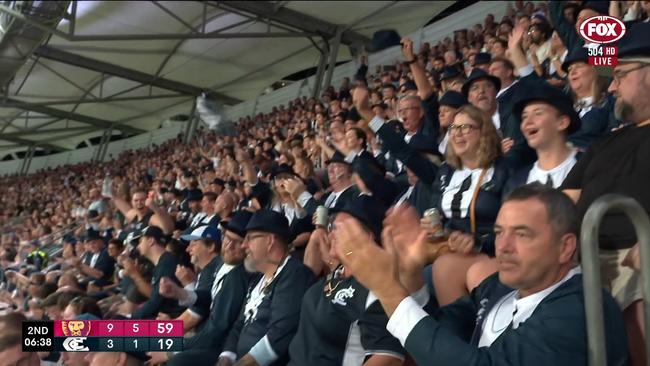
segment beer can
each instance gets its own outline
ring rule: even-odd
[[[327,227],[328,223],[328,211],[327,207],[321,205],[317,207],[315,214],[315,225],[318,226],[323,227]]]
[[[438,230],[432,235],[435,237],[440,237],[444,236],[444,231],[442,225],[442,217],[440,211],[436,208],[429,208],[423,213],[423,217],[427,218],[433,228]]]

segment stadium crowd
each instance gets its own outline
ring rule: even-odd
[[[482,24],[459,30],[435,45],[424,42],[416,52],[412,41],[387,30],[374,35],[377,48],[401,44],[403,60],[370,71],[363,55],[357,72],[336,88],[329,86],[319,99],[300,97],[267,113],[241,118],[233,137],[203,130],[186,145],[181,136],[157,146],[126,152],[107,163],[86,163],[43,170],[31,175],[0,178],[0,306],[0,364],[17,365],[245,365],[587,365],[588,353],[581,272],[578,259],[578,235],[582,218],[592,202],[608,192],[632,196],[650,213],[647,161],[650,157],[650,39],[650,1],[516,2],[499,22],[489,13]],[[20,321],[26,319],[183,319],[186,334],[183,352],[29,354],[20,352]],[[619,212],[606,214],[599,235],[608,365],[645,365],[643,313],[638,243],[630,222]],[[617,44],[620,57],[612,75],[590,65],[578,28],[583,20],[599,14],[616,16],[627,22],[627,33]]]

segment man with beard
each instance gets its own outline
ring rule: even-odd
[[[302,298],[305,292],[314,283],[314,276],[310,269],[296,259],[291,257],[288,252],[288,244],[291,240],[288,222],[283,214],[262,208],[253,215],[246,227],[246,236],[242,245],[247,255],[244,263],[247,271],[260,272],[252,281],[241,313],[226,341],[217,365],[224,366],[236,364],[240,366],[248,365],[252,366],[281,365],[287,362],[289,344],[297,329]]]
[[[650,30],[650,23],[637,23],[631,27],[618,44],[619,56],[613,79],[608,91],[614,94],[616,99],[614,111],[617,119],[632,124],[612,133],[602,140],[592,145],[567,177],[562,188],[576,202],[581,219],[593,201],[604,194],[617,193],[633,198],[650,214],[650,196],[647,186],[650,175],[647,162],[650,157],[650,107],[646,96],[650,95],[650,40],[647,35]],[[633,226],[623,213],[609,211],[601,222],[599,238],[601,264],[603,268],[603,286],[608,288],[623,310],[630,343],[630,351],[633,365],[645,365],[644,339],[643,294],[639,271],[632,269],[640,267],[637,240]]]

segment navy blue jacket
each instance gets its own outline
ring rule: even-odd
[[[474,328],[481,324],[483,316],[487,316],[494,303],[513,290],[499,282],[497,273],[487,279],[468,296],[464,297],[449,305],[439,309],[435,317],[427,316],[418,322],[406,339],[405,348],[419,365],[431,365],[442,366],[453,365],[480,366],[503,365],[524,365],[531,366],[544,365],[563,366],[588,365],[588,351],[582,280],[582,275],[575,275],[557,288],[541,301],[531,316],[516,329],[509,327],[488,347],[478,348],[470,342]],[[626,331],[620,309],[610,294],[603,290],[603,306],[605,326],[607,365],[627,365],[628,357]]]
[[[481,248],[482,252],[494,257],[494,223],[501,206],[505,186],[511,174],[511,169],[507,161],[502,158],[498,158],[494,164],[494,173],[492,179],[483,183],[478,193],[475,205],[476,232],[475,235],[476,245]],[[438,176],[434,185],[434,190],[440,192],[437,207],[442,211],[442,194],[451,181],[455,169],[446,163],[443,163],[438,172]],[[457,219],[451,218],[444,218],[443,222],[446,228],[453,231],[458,230],[467,233],[471,233],[471,222],[469,212],[466,217]]]
[[[521,130],[521,121],[520,116],[513,115],[513,108],[518,95],[525,92],[527,87],[535,83],[545,83],[544,79],[540,78],[534,71],[532,73],[522,78],[497,98],[500,123],[499,131],[502,138],[511,138],[515,143],[504,157],[513,169],[525,166],[532,163],[537,159],[535,151],[529,147]]]
[[[568,139],[575,147],[584,152],[592,143],[608,134],[613,128],[618,127],[619,123],[614,116],[614,111],[615,99],[612,95],[608,95],[600,105],[594,107],[581,117],[581,129],[570,135]]]
[[[232,269],[224,278],[221,289],[213,301],[209,317],[205,326],[193,337],[185,340],[184,346],[184,350],[203,349],[211,349],[212,352],[219,353],[228,334],[239,315],[243,306],[247,291],[251,275],[245,271],[243,264],[241,264]]]
[[[247,354],[254,345],[266,335],[271,347],[279,358],[273,365],[280,365],[287,362],[289,345],[298,328],[302,299],[306,291],[314,282],[314,276],[311,270],[295,258],[289,257],[288,261],[274,280],[270,283],[265,291],[265,296],[253,314],[245,314],[245,304],[241,310],[239,317],[229,334],[224,345],[224,351],[234,352],[240,358]],[[263,280],[261,274],[255,279],[251,280],[247,298],[258,283]]]

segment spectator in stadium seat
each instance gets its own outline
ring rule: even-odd
[[[587,50],[581,47],[569,52],[562,65],[562,69],[567,73],[568,82],[574,99],[576,109],[582,121],[581,128],[569,137],[569,141],[576,147],[583,151],[588,148],[591,144],[609,133],[611,129],[616,128],[619,124],[614,115],[614,97],[607,93],[608,78],[597,74],[595,68],[588,63]]]
[[[646,211],[650,213],[650,198],[644,184],[648,179],[647,161],[650,156],[650,146],[647,142],[650,137],[650,112],[647,97],[650,92],[650,58],[648,58],[650,23],[641,22],[632,26],[618,44],[619,58],[609,90],[616,99],[614,111],[618,119],[631,122],[630,126],[619,129],[591,146],[569,174],[562,187],[577,204],[579,215],[583,217],[589,206],[599,197],[608,193],[618,193],[635,199]],[[601,224],[599,237],[601,266],[603,266],[603,286],[611,291],[623,311],[629,338],[633,366],[645,364],[644,340],[646,336],[644,326],[640,272],[628,267],[640,268],[635,231],[627,218],[620,212],[606,214]]]
[[[205,296],[199,300],[197,293],[209,293],[213,285],[217,270],[223,263],[222,259],[219,255],[222,244],[221,231],[215,227],[205,225],[194,229],[191,234],[182,236],[181,239],[189,242],[187,250],[191,257],[191,262],[200,271],[195,282],[185,286],[182,299],[177,296],[170,296],[174,287],[174,283],[170,278],[162,277],[159,290],[162,296],[176,298],[181,306],[189,308],[179,316],[178,320],[182,320],[186,332],[197,327],[208,313],[211,299]]]
[[[198,330],[194,336],[184,341],[184,351],[173,355],[159,352],[149,354],[152,358],[150,362],[154,365],[167,361],[168,366],[194,365],[197,359],[203,360],[208,364],[214,364],[217,360],[229,331],[241,312],[242,307],[245,300],[251,274],[244,269],[243,262],[245,255],[242,245],[245,234],[245,227],[253,214],[247,211],[238,211],[233,214],[231,221],[221,223],[224,230],[222,252],[223,263],[218,270],[212,287],[208,293],[197,293],[197,297],[208,296],[212,298],[208,317],[204,327]],[[180,287],[175,286],[177,292]]]
[[[288,253],[288,246],[290,235],[288,223],[284,215],[270,210],[259,210],[251,218],[246,227],[246,236],[242,247],[248,252],[244,264],[251,271],[261,272],[252,281],[242,312],[229,335],[217,364],[221,366],[232,365],[238,360],[238,365],[280,365],[286,363],[289,344],[295,333],[298,326],[301,300],[305,292],[315,281],[311,270]]]
[[[506,57],[506,53],[508,46],[507,41],[503,39],[499,38],[495,38],[493,44],[490,49],[491,49],[491,54],[492,58],[502,58]]]
[[[368,231],[375,241],[379,242],[384,218],[385,208],[376,198],[362,195],[348,202],[344,208],[334,216],[331,230],[317,228],[321,231],[314,236],[321,239],[310,242],[320,254],[319,258],[331,273],[309,288],[302,302],[300,321],[296,335],[289,347],[290,365],[312,365],[317,366],[349,364],[354,365],[401,365],[405,357],[403,349],[395,338],[388,334],[385,328],[388,319],[373,295],[353,278],[353,273],[348,272],[341,264],[332,248],[329,239],[335,235],[336,225],[346,220],[354,220],[360,223],[364,230]],[[352,339],[359,334],[361,345],[353,343]],[[423,296],[429,295],[424,291]]]
[[[504,189],[504,195],[523,185],[536,182],[555,188],[560,187],[572,168],[576,164],[579,154],[576,150],[567,145],[567,135],[579,129],[580,119],[573,108],[571,99],[560,90],[547,85],[539,84],[527,89],[527,93],[517,96],[513,113],[521,118],[522,129],[529,145],[536,151],[538,159],[534,164],[520,169],[510,177]],[[495,258],[474,263],[468,271],[466,281],[467,290],[471,291],[490,275],[498,270]]]
[[[463,85],[462,91],[470,103],[491,117],[491,121],[502,137],[501,144],[505,157],[511,168],[516,169],[531,163],[534,161],[534,153],[527,144],[521,132],[519,121],[510,114],[501,114],[500,102],[497,98],[497,94],[500,89],[500,79],[487,73],[480,69],[475,69]]]
[[[445,66],[441,71],[439,79],[441,83],[443,92],[450,90],[454,90],[460,92],[465,79],[464,74],[462,74],[458,67],[449,66]]]
[[[450,128],[450,142],[447,152],[447,160],[440,167],[434,184],[440,198],[437,206],[443,216],[444,227],[450,232],[449,242],[452,252],[441,256],[433,263],[433,276],[438,303],[442,305],[450,303],[467,293],[465,283],[467,270],[474,263],[494,256],[494,240],[493,225],[501,204],[502,193],[510,174],[510,168],[505,160],[501,158],[497,132],[487,115],[473,105],[466,105],[459,109]]]
[[[91,229],[87,229],[85,237],[86,244],[89,249],[82,257],[76,260],[74,264],[79,273],[86,278],[86,282],[90,281],[94,282],[96,286],[104,286],[109,284],[113,274],[115,261],[108,253],[104,246],[104,240],[98,231]]]
[[[397,338],[419,365],[547,365],[583,365],[589,362],[581,271],[574,263],[577,248],[578,220],[575,207],[563,193],[536,183],[521,187],[511,193],[500,210],[495,227],[497,235],[496,253],[499,259],[499,272],[485,281],[472,293],[430,315],[419,307],[424,305],[410,296],[406,278],[419,278],[423,262],[420,258],[427,233],[418,232],[417,222],[396,224],[391,227],[393,247],[381,249],[359,225],[350,219],[337,228],[335,249],[338,256],[359,282],[376,294],[389,318],[387,329]],[[627,365],[626,335],[620,310],[609,294],[602,291],[607,365]]]
[[[354,185],[352,181],[352,174],[351,165],[346,161],[344,156],[337,151],[326,163],[328,180],[330,185],[330,191],[318,201],[306,190],[306,186],[299,180],[291,180],[287,182],[287,190],[300,207],[304,209],[309,217],[313,216],[318,206],[323,205],[329,209],[335,209],[343,207],[348,201],[359,194],[358,190]]]
[[[113,193],[112,200],[116,207],[125,217],[125,224],[129,227],[124,230],[128,233],[141,230],[150,225],[155,225],[163,229],[165,233],[171,233],[174,228],[173,220],[167,214],[163,209],[155,204],[152,199],[148,199],[146,191],[137,191],[132,194],[131,204]]]
[[[489,53],[481,52],[477,53],[474,57],[474,61],[472,67],[474,68],[478,68],[482,69],[487,72],[489,72],[489,68],[491,63],[492,57]]]
[[[215,205],[218,195],[212,192],[204,192],[201,201],[201,210],[193,219],[188,228],[185,232],[188,234],[198,227],[206,225],[216,227],[221,220],[215,211]]]
[[[167,241],[166,236],[161,228],[154,226],[148,226],[139,237],[138,250],[140,254],[148,259],[154,265],[153,276],[151,280],[151,293],[147,301],[134,311],[128,317],[134,319],[153,319],[161,312],[173,317],[179,316],[182,310],[173,300],[162,297],[159,291],[160,281],[162,277],[166,277],[179,284],[175,272],[178,262],[177,258],[171,253],[166,251],[164,247]],[[139,274],[131,277],[139,290],[145,284],[141,283],[144,279]]]
[[[468,103],[466,98],[462,93],[451,90],[445,93],[440,97],[438,119],[440,123],[440,135],[438,147],[438,151],[444,156],[446,152],[449,137],[448,130],[449,126],[453,123],[453,119],[458,109],[459,108]]]

